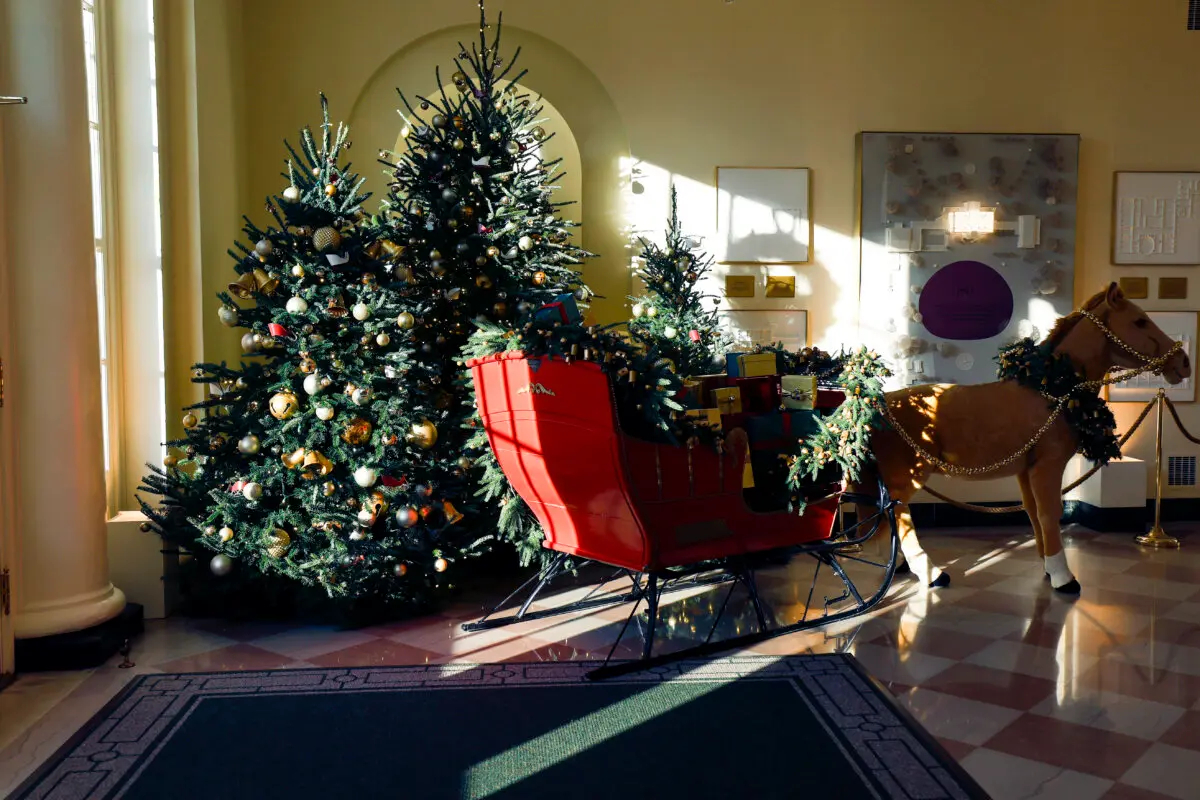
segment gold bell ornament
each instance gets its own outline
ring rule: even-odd
[[[289,391],[285,391],[276,394],[272,396],[269,402],[270,413],[276,418],[282,420],[287,419],[294,415],[299,407],[298,399],[295,394]]]
[[[344,318],[349,312],[341,295],[339,294],[329,300],[327,308],[328,315],[335,318]]]
[[[289,469],[294,469],[303,465],[306,453],[305,448],[301,447],[291,453],[283,454],[281,457],[282,463]]]
[[[322,454],[318,451],[310,451],[305,454],[303,462],[303,478],[310,480],[326,476],[332,472],[333,466],[331,462]]]

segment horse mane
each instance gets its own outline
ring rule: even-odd
[[[1059,318],[1043,343],[1052,350],[1056,349],[1070,332],[1084,316],[1077,310],[1065,316]],[[1090,310],[1094,308],[1104,300],[1107,290],[1098,293],[1084,303],[1083,307]]]

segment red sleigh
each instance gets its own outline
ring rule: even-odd
[[[883,597],[894,573],[898,549],[894,523],[887,562],[855,556],[858,546],[872,536],[894,507],[881,484],[877,496],[847,495],[836,485],[810,500],[802,516],[786,510],[769,513],[752,511],[743,496],[743,472],[750,454],[746,435],[739,427],[727,432],[724,453],[709,446],[670,446],[633,437],[621,430],[608,378],[598,364],[549,358],[527,358],[518,351],[470,361],[481,418],[500,466],[512,486],[533,511],[545,532],[544,546],[560,554],[482,620],[462,626],[470,631],[625,602],[635,603],[618,642],[644,599],[649,607],[641,661],[605,667],[593,674],[601,677],[663,660],[734,647],[867,612]],[[757,632],[651,659],[660,599],[665,593],[699,585],[724,583],[746,587],[757,618]],[[824,566],[842,582],[841,596],[825,599],[824,613],[809,617],[812,590],[801,620],[777,625],[759,597],[754,577],[755,568],[800,553],[815,558],[813,585]],[[557,577],[567,571],[570,558],[608,565],[633,581],[631,591],[597,594],[552,608],[530,610],[535,599]],[[875,567],[880,573],[878,590],[866,598],[842,564],[844,558]],[[850,502],[875,508],[852,527],[835,533],[839,505]],[[532,584],[534,589],[515,612],[493,618],[513,597]],[[817,407],[834,408],[841,397],[822,391]]]

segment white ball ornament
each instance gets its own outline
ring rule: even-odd
[[[367,388],[356,388],[353,392],[351,398],[353,403],[360,406],[367,404],[371,399],[371,390]]]
[[[221,323],[228,327],[233,327],[237,325],[238,319],[238,310],[233,306],[222,305],[218,310],[218,316]]]
[[[291,269],[291,273],[294,277],[301,278],[305,276],[305,270],[303,266],[299,264],[295,264]]]
[[[646,310],[646,316],[652,318],[656,317],[658,315],[658,311],[657,307],[653,306],[649,306]]]
[[[634,304],[631,309],[633,317],[638,318],[642,316],[645,311],[644,307],[640,304]]]
[[[221,542],[229,542],[234,536],[234,532],[232,528],[226,526],[221,528],[216,532]]]
[[[323,421],[329,421],[335,416],[335,409],[331,406],[317,406],[315,410],[316,416]]]
[[[353,477],[357,485],[363,488],[367,488],[374,485],[377,479],[376,471],[372,468],[364,466],[355,470]]]
[[[352,307],[352,314],[355,319],[359,321],[363,321],[369,318],[371,314],[370,308],[367,304],[359,302]]]
[[[301,195],[299,188],[293,185],[290,185],[283,190],[282,195],[283,199],[287,202],[292,203],[299,202]]]
[[[667,325],[663,332],[664,336],[668,339],[674,339],[679,334],[676,328]]]
[[[527,236],[522,236],[518,241],[518,246],[523,252],[532,249],[534,243],[531,237]]]
[[[361,529],[355,529],[350,533],[348,538],[352,541],[360,541],[366,537],[366,533]],[[360,522],[363,521],[363,514],[367,514],[368,521],[362,524],[369,524],[370,512],[360,512],[359,515]]]
[[[221,576],[227,575],[232,570],[232,562],[230,558],[223,554],[217,554],[210,560],[210,569],[214,575]]]
[[[307,375],[304,379],[303,384],[304,391],[310,396],[318,394],[324,389],[327,384],[323,383],[320,375],[315,373]]]
[[[372,523],[373,514],[370,509],[363,508],[359,510],[357,517],[359,522],[363,525],[368,526]],[[353,533],[350,535],[353,537]]]
[[[256,501],[262,497],[263,491],[263,487],[258,482],[249,482],[244,486],[242,491],[243,495],[247,500]]]
[[[296,315],[304,314],[308,309],[308,303],[302,297],[294,296],[287,301],[285,308],[288,313]]]

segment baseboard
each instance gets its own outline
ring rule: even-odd
[[[42,637],[15,640],[15,660],[17,673],[57,670],[70,670],[91,668],[101,665],[119,651],[123,644],[143,631],[143,606],[135,603],[127,603],[122,612],[112,619],[98,625],[79,631]]]
[[[1062,523],[1074,523],[1099,532],[1144,532],[1154,517],[1154,503],[1150,499],[1144,507],[1105,508],[1078,501],[1065,501]],[[971,528],[1000,527],[1026,524],[1025,511],[1006,513],[987,513],[962,509],[943,503],[916,503],[909,506],[915,527],[921,529],[956,527]],[[1161,517],[1164,522],[1200,521],[1200,498],[1169,498],[1163,500]],[[976,503],[981,506],[996,507],[1015,505],[1018,501]],[[848,511],[846,515],[847,524],[854,520],[854,512]]]

